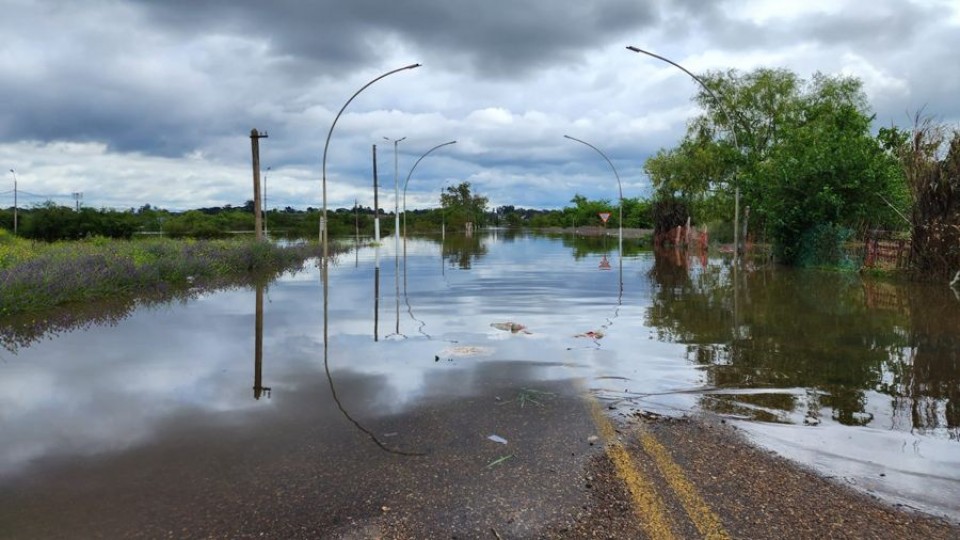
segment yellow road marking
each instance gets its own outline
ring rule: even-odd
[[[614,464],[617,474],[625,482],[632,500],[634,510],[639,518],[640,523],[651,540],[671,540],[676,538],[663,501],[657,494],[655,487],[634,465],[629,454],[617,440],[614,428],[596,400],[588,395],[587,400],[594,421],[605,444],[606,453]]]
[[[658,468],[673,490],[678,496],[688,515],[702,535],[707,539],[730,540],[730,535],[724,530],[721,520],[710,508],[700,495],[694,485],[687,479],[682,470],[671,458],[667,450],[652,434],[644,432],[640,436],[641,443],[646,453],[653,458]]]

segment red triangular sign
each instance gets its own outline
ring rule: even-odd
[[[607,223],[608,220],[611,215],[611,213],[607,212],[602,212],[598,213],[599,216],[603,222],[603,223]]]

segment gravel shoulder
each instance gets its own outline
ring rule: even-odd
[[[904,508],[898,508],[799,466],[770,452],[753,446],[733,427],[713,417],[671,419],[665,417],[643,418],[635,415],[620,425],[619,438],[633,457],[633,463],[660,487],[674,525],[675,537],[700,537],[676,495],[663,481],[662,475],[640,442],[642,434],[649,434],[667,448],[672,458],[720,520],[729,537],[759,539],[801,538],[902,539],[960,539],[960,524]],[[558,538],[645,538],[636,526],[637,521],[622,506],[629,498],[607,455],[593,458],[587,474],[593,477],[591,504],[569,529],[551,531],[551,536]]]

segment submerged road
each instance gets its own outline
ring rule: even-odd
[[[808,472],[742,442],[728,426],[705,419],[673,419],[616,413],[600,405],[576,378],[543,383],[524,374],[531,367],[520,362],[492,364],[471,381],[454,374],[431,387],[452,389],[425,398],[417,408],[394,415],[371,413],[390,405],[390,396],[371,397],[366,377],[343,376],[336,382],[337,402],[323,379],[302,382],[304,390],[278,396],[276,409],[240,422],[187,414],[166,426],[158,440],[95,457],[76,457],[46,463],[4,483],[0,495],[0,538],[495,538],[959,538],[960,525],[894,508]]]

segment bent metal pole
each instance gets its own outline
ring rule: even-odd
[[[733,118],[726,109],[723,102],[712,89],[710,89],[702,79],[681,65],[667,58],[652,52],[633,46],[626,46],[626,49],[636,53],[644,54],[670,64],[684,72],[700,85],[710,95],[726,118],[729,123],[728,127],[734,141],[734,145],[739,152],[740,147],[738,143],[735,126]],[[740,241],[739,236],[739,202],[740,196],[739,183],[734,172],[735,198],[734,244],[734,263],[738,261]]]
[[[362,92],[367,88],[376,82],[390,75],[403,71],[421,67],[421,64],[416,63],[389,71],[371,80],[354,93],[341,108],[335,117],[331,125],[327,135],[322,158],[322,199],[323,205],[320,226],[320,240],[323,246],[324,265],[328,254],[327,239],[327,198],[326,165],[328,148],[332,134],[337,122],[344,111],[351,102]]]
[[[622,257],[623,221],[623,197],[621,180],[615,167],[609,158],[600,149],[585,141],[572,137],[568,135],[564,135],[565,138],[581,143],[591,148],[601,155],[609,164],[615,175],[618,184],[619,196],[619,227],[618,244],[620,256]]]
[[[443,143],[437,145],[423,153],[411,168],[405,180],[403,188],[403,206],[402,210],[403,214],[403,230],[404,236],[406,239],[406,206],[405,204],[407,188],[411,176],[419,163],[427,156],[434,151],[444,146],[456,144],[456,140]]]

